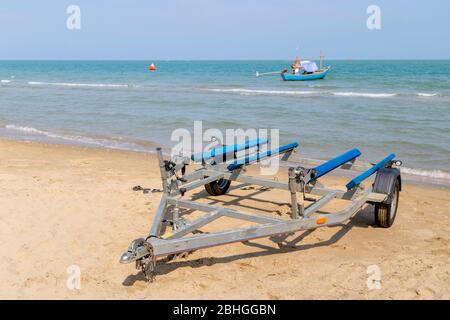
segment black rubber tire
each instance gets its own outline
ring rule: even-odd
[[[387,203],[375,203],[375,221],[378,227],[388,228],[392,226],[395,220],[398,207],[398,203],[400,190],[400,184],[398,179],[396,179],[394,187],[392,191],[391,198],[392,199],[389,204]]]
[[[211,182],[211,183],[205,185],[205,188],[208,193],[209,194],[213,196],[217,196],[225,194],[228,190],[232,181],[225,179],[219,179],[219,180]]]

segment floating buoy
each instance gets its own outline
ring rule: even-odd
[[[148,69],[151,71],[155,71],[156,69],[156,67],[154,63],[152,63]]]

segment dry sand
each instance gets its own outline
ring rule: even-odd
[[[156,283],[145,283],[141,273],[131,265],[119,265],[119,257],[133,239],[146,235],[161,194],[131,191],[133,186],[138,185],[149,188],[160,188],[160,181],[154,156],[137,153],[0,140],[0,299],[114,298],[151,299],[181,298],[186,299],[330,299],[450,299],[449,237],[450,225],[450,189],[404,184],[397,219],[392,229],[381,229],[373,226],[373,209],[369,205],[345,225],[296,234],[290,238],[291,245],[280,250],[271,240],[265,239],[202,250],[159,267]],[[288,211],[286,193],[236,187],[229,195],[216,198],[207,198],[208,203],[235,199],[235,194],[248,196],[241,203],[249,211],[260,208],[271,214],[285,215]],[[67,268],[72,265],[80,266],[81,273],[81,288],[73,291],[67,288]],[[368,290],[367,285],[367,267],[377,265],[381,272],[381,289]],[[341,185],[346,179],[333,177],[323,181],[331,185]],[[234,222],[225,220],[215,226],[230,227]],[[196,193],[206,195],[201,188]]]

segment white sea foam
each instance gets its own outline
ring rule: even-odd
[[[206,89],[206,90],[214,92],[235,93],[253,95],[302,95],[319,94],[322,92],[316,91],[295,91],[273,90],[260,90],[233,88],[229,88],[231,89]]]
[[[6,129],[11,130],[18,131],[28,136],[46,137],[52,139],[63,141],[71,142],[76,144],[96,146],[99,147],[116,149],[138,151],[143,151],[143,149],[139,148],[133,144],[128,143],[124,142],[118,142],[113,140],[103,139],[97,139],[84,136],[72,135],[68,135],[58,134],[46,131],[40,130],[32,127],[22,126],[18,126],[13,124],[9,124],[5,126]]]
[[[32,127],[22,126],[17,126],[13,124],[9,124],[5,126],[6,129],[18,131],[22,132],[26,134],[37,135],[45,136],[51,138],[67,140],[72,141],[83,142],[93,144],[99,144],[97,141],[91,138],[83,137],[79,136],[63,135],[57,134],[50,132],[37,129]]]
[[[422,97],[431,97],[440,96],[440,94],[438,93],[418,93],[415,95]]]
[[[317,90],[313,91],[303,91],[281,90],[264,90],[254,89],[232,88],[228,88],[224,89],[205,89],[212,92],[235,93],[245,95],[323,95],[329,95],[347,97],[355,97],[378,98],[387,98],[397,96],[399,95],[396,93],[371,93],[349,92],[343,92],[321,91]]]
[[[42,131],[36,129],[31,127],[22,126],[18,126],[11,124],[9,124],[4,127],[7,129],[17,130],[32,133],[41,133]]]
[[[119,88],[123,88],[130,87],[130,85],[126,84],[113,84],[93,83],[76,83],[56,82],[45,82],[29,81],[28,84],[31,85],[55,86],[76,87],[104,87]]]
[[[0,80],[0,83],[6,83],[4,84],[9,83],[12,81],[10,80],[8,80],[4,79],[6,80]]]
[[[412,175],[424,177],[435,179],[443,179],[450,180],[450,172],[445,171],[441,170],[431,170],[419,169],[413,168],[401,167],[401,171],[402,173]]]
[[[399,95],[396,93],[370,93],[350,92],[331,92],[331,94],[336,96],[353,97],[357,97],[376,98],[386,98],[393,97]]]

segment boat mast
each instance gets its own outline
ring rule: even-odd
[[[320,52],[320,68],[322,71],[323,67],[323,58],[324,58],[322,50]]]

